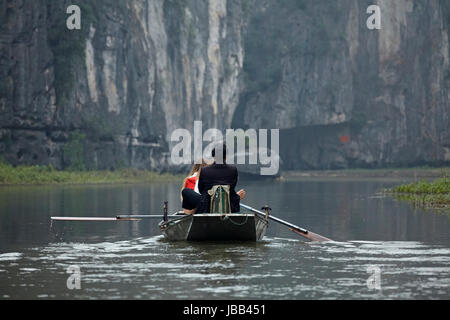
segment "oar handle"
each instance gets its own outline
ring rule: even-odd
[[[275,221],[286,226],[292,231],[308,239],[309,240],[319,242],[326,242],[333,241],[330,239],[320,235],[304,229],[290,223],[274,216],[270,215],[269,218],[270,219]],[[241,207],[242,207],[255,213],[262,217],[266,216],[265,215],[264,213],[260,211],[246,205],[240,203]]]
[[[308,234],[308,230],[306,230],[300,227],[295,225],[276,217],[269,215],[269,219],[270,219],[286,226],[292,229],[294,229],[301,232],[305,234]],[[244,204],[240,204],[240,206],[259,215],[259,216],[264,217],[266,216],[266,214],[258,210]]]
[[[115,217],[117,218],[115,219],[126,219],[130,218],[143,219],[163,219],[163,215],[119,215]]]

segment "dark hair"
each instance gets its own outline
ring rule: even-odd
[[[226,155],[227,151],[226,144],[224,144],[222,145],[223,155],[223,159],[226,159]],[[219,144],[218,146],[214,147],[214,149],[212,151],[212,157],[214,157],[215,159],[216,155],[216,148],[220,148]]]

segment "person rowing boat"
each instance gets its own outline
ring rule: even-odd
[[[227,191],[229,194],[230,209],[231,213],[235,213],[240,212],[240,200],[244,199],[246,195],[246,191],[242,189],[237,192],[235,190],[238,180],[238,171],[236,167],[237,166],[226,164],[226,145],[224,144],[215,147],[212,151],[212,156],[215,160],[212,165],[204,167],[198,181],[198,189],[201,195],[200,202],[196,211],[198,213],[211,213],[211,190],[218,186],[228,186]]]

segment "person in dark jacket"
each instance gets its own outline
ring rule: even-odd
[[[238,180],[238,172],[236,166],[226,164],[226,146],[224,143],[222,152],[216,152],[217,147],[212,150],[212,155],[216,161],[211,165],[203,168],[198,181],[198,188],[201,195],[201,200],[196,213],[208,213],[210,206],[210,196],[207,191],[216,185],[230,185],[230,196],[231,212],[235,213],[240,211],[240,201],[246,196],[246,192],[242,189],[237,192],[235,190]]]

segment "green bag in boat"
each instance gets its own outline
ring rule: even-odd
[[[210,203],[210,213],[221,213],[225,214],[227,213],[231,213],[230,194],[230,185],[216,185],[211,188],[207,193],[211,196]]]

